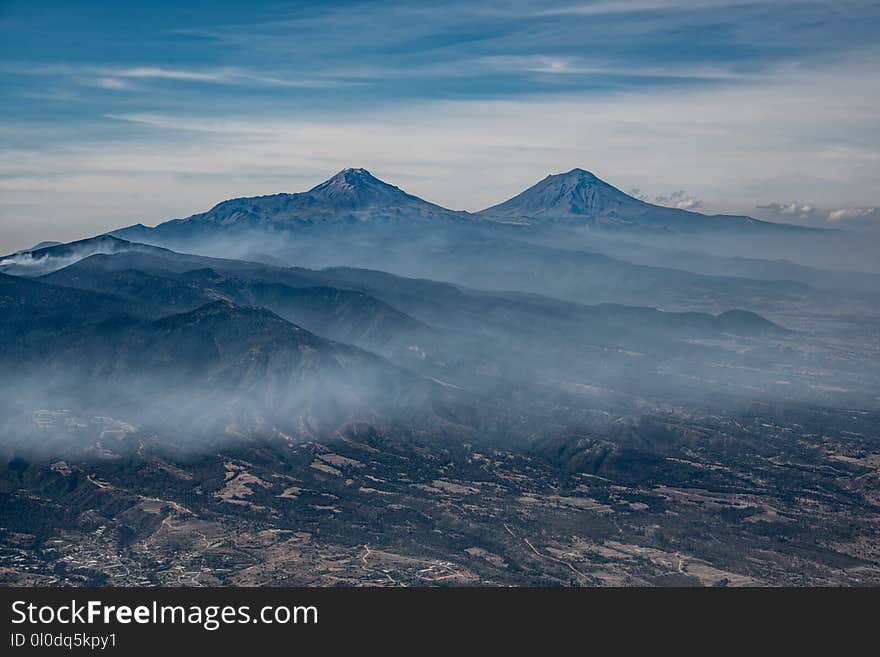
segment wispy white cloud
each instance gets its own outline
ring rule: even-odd
[[[121,78],[184,81],[223,84],[249,84],[286,87],[319,88],[354,84],[349,81],[316,77],[291,78],[266,74],[236,67],[227,67],[212,69],[179,69],[147,66],[126,68],[100,67],[91,70],[96,73]]]
[[[98,77],[96,78],[90,78],[85,82],[87,83],[103,89],[115,91],[123,91],[132,89],[133,85],[129,81],[115,77]]]
[[[880,221],[880,213],[877,208],[871,207],[860,207],[856,208],[844,208],[831,211],[828,215],[828,222],[844,222],[856,219],[876,218]]]
[[[665,206],[680,209],[695,211],[703,207],[703,201],[695,196],[687,194],[684,190],[677,190],[668,195],[662,195],[655,197],[655,203]]]
[[[582,2],[563,4],[548,8],[537,10],[535,14],[549,16],[584,16],[608,14],[623,14],[665,10],[716,9],[733,6],[754,4],[754,0],[596,0],[592,2]]]
[[[167,81],[227,85],[270,86],[300,88],[325,88],[357,85],[363,82],[318,76],[286,77],[240,67],[198,68],[179,68],[148,66],[133,66],[129,67],[111,66],[65,65],[36,65],[8,63],[0,67],[0,71],[22,75],[65,77],[87,85],[117,90],[134,88],[129,81]]]
[[[764,211],[775,217],[792,218],[805,218],[809,217],[815,213],[816,209],[813,205],[800,203],[796,201],[790,202],[772,202],[756,206],[756,209]]]
[[[738,71],[729,67],[719,66],[697,65],[691,62],[686,62],[676,66],[670,65],[663,66],[646,64],[625,66],[606,60],[587,59],[579,57],[534,54],[532,55],[505,55],[481,57],[465,63],[469,70],[521,71],[563,76],[581,76],[590,75],[613,76],[623,78],[675,78],[697,80],[739,80],[758,79],[758,73]]]
[[[236,118],[215,119],[211,118],[178,116],[152,113],[110,113],[104,114],[104,118],[166,130],[227,134],[253,135],[257,134],[268,135],[274,134],[283,129],[283,125],[271,121],[247,120]]]
[[[206,82],[227,83],[242,79],[250,79],[247,74],[237,69],[227,68],[200,71],[196,70],[177,69],[157,67],[133,67],[129,68],[109,67],[91,67],[84,70],[104,75],[111,75],[117,78],[152,79],[161,79]]]
[[[827,227],[831,226],[841,229],[861,231],[880,231],[880,208],[874,207],[847,207],[835,209],[826,207],[818,207],[812,204],[805,204],[794,201],[782,203],[769,203],[756,206],[760,217],[788,222],[792,222],[815,227]]]

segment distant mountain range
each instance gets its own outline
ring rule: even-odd
[[[320,426],[330,430],[351,418],[379,417],[384,421],[442,422],[443,408],[457,392],[412,373],[372,353],[322,337],[285,320],[265,308],[234,304],[224,299],[192,301],[185,312],[167,313],[168,306],[152,317],[156,304],[145,304],[132,293],[128,298],[0,274],[0,363],[17,369],[20,385],[37,380],[47,401],[100,410],[112,405],[140,424],[167,426],[172,421],[184,432],[227,432],[230,421],[243,433],[278,428],[288,431],[316,430]],[[15,393],[2,402],[16,408]],[[458,395],[462,408],[471,403]]]
[[[348,168],[308,191],[299,193],[283,193],[266,196],[234,199],[222,202],[208,211],[182,219],[171,220],[151,229],[140,224],[112,232],[115,236],[133,240],[154,239],[179,239],[226,231],[233,232],[250,229],[279,230],[290,231],[317,226],[381,223],[452,224],[475,221],[474,216],[464,212],[456,212],[423,200],[376,178],[364,169]]]
[[[291,231],[318,226],[370,224],[416,225],[426,228],[441,226],[445,228],[519,224],[535,226],[542,223],[587,226],[603,229],[627,229],[672,232],[718,230],[800,230],[796,227],[761,221],[749,217],[719,215],[711,216],[651,204],[628,195],[587,171],[579,169],[548,177],[508,201],[475,213],[451,210],[421,199],[378,179],[363,168],[347,168],[306,192],[233,199],[220,203],[207,212],[169,221],[152,228],[139,224],[114,231],[112,235],[135,241],[156,241],[197,237],[220,231],[233,232],[251,228]]]

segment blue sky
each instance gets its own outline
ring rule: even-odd
[[[345,166],[362,166],[415,194],[457,209],[479,209],[508,197],[547,174],[579,166],[653,201],[711,212],[733,212],[820,225],[877,219],[880,137],[877,29],[880,25],[880,2],[635,0],[466,2],[56,2],[0,0],[0,253],[44,239],[70,239],[137,222],[151,223],[200,211],[227,197],[306,189]]]

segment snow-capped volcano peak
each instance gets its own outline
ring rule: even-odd
[[[656,205],[631,196],[584,169],[575,168],[564,173],[549,175],[539,182],[509,200],[481,211],[476,215],[494,222],[531,224],[557,222],[617,230],[633,228],[667,232],[677,232],[685,230],[728,229],[771,225],[748,217],[720,215],[710,217],[696,212]]]
[[[345,168],[327,180],[309,190],[305,195],[311,197],[316,201],[351,207],[365,207],[396,202],[411,202],[417,200],[397,187],[381,181],[364,168]]]
[[[547,178],[576,178],[582,180],[590,180],[602,182],[597,176],[591,172],[581,168],[574,168],[569,171],[564,173],[547,175]]]
[[[645,205],[642,201],[632,197],[602,180],[590,172],[578,167],[567,172],[548,176],[522,193],[503,203],[484,210],[483,214],[498,217],[534,217],[568,218],[566,217],[591,218],[614,211],[619,212],[639,208]]]
[[[367,169],[361,168],[345,168],[314,188],[315,189],[326,186],[346,186],[350,187],[379,186],[383,186],[392,187],[371,174]]]

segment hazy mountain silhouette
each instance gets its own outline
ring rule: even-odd
[[[565,173],[550,175],[509,200],[481,211],[477,215],[486,219],[536,223],[544,221],[561,221],[611,229],[637,228],[670,231],[721,229],[778,229],[780,225],[743,216],[716,215],[710,216],[690,211],[651,204],[625,193],[586,170],[576,168]]]
[[[466,213],[452,211],[409,194],[397,187],[381,181],[364,169],[348,167],[324,182],[305,192],[232,199],[220,203],[207,212],[165,222],[151,229],[141,224],[112,232],[115,236],[133,240],[179,239],[202,236],[220,231],[239,232],[249,229],[287,231],[340,224],[386,224],[439,222],[455,224],[477,220]]]

